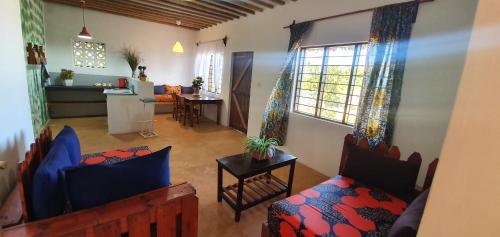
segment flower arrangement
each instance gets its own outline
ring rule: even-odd
[[[73,78],[74,72],[72,70],[62,69],[61,70],[61,71],[59,75],[59,78],[64,81],[65,80],[72,80]]]
[[[261,138],[259,137],[249,137],[246,141],[246,153],[251,155],[253,159],[260,160],[266,160],[274,156],[276,148],[277,145],[278,147],[279,141],[275,138],[271,138],[267,139],[266,137]]]
[[[198,90],[201,89],[204,82],[202,78],[203,77],[196,77],[192,82],[192,86],[195,90],[197,88]]]
[[[204,82],[202,78],[203,77],[196,77],[192,82],[192,87],[194,91],[193,95],[196,96],[200,96],[200,89],[201,89]]]
[[[139,63],[140,65],[141,59],[139,53],[135,50],[128,47],[124,47],[123,49],[122,47],[121,53],[122,57],[126,60],[130,67],[132,72],[132,78],[136,77],[135,76],[136,68],[137,70]]]

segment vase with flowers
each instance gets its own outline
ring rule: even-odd
[[[202,78],[203,77],[196,77],[192,82],[192,86],[194,93],[193,91],[193,96],[195,96],[199,97],[200,95],[200,91],[204,82]]]
[[[122,57],[127,61],[132,72],[131,78],[135,78],[136,71],[141,61],[141,59],[139,53],[135,50],[131,48],[125,47],[123,49],[122,47],[121,53]]]

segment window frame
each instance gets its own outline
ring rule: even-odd
[[[312,118],[334,123],[350,127],[355,126],[348,123],[349,112],[347,110],[351,104],[353,95],[352,90],[355,85],[357,75],[356,72],[361,64],[359,64],[359,58],[363,56],[368,60],[369,56],[369,49],[367,49],[366,55],[360,55],[360,51],[363,46],[368,46],[369,41],[360,41],[356,42],[353,42],[337,44],[317,45],[300,47],[299,49],[297,61],[295,68],[294,84],[292,101],[291,112]],[[353,60],[350,66],[349,82],[346,86],[348,87],[345,101],[340,103],[338,102],[331,102],[344,105],[344,112],[342,112],[342,121],[338,121],[333,119],[330,119],[320,116],[323,100],[324,89],[326,84],[340,85],[326,82],[326,76],[331,74],[326,74],[325,72],[328,62],[329,54],[327,53],[329,48],[336,47],[341,47],[343,46],[354,46]],[[305,57],[305,51],[312,48],[323,48],[322,64],[314,66],[321,66],[320,74],[311,74],[314,75],[319,75],[320,77],[316,98],[309,98],[315,100],[316,104],[315,106],[302,105],[314,108],[314,114],[305,113],[298,110],[298,106],[303,104],[298,104],[300,83],[303,82],[303,75],[308,73],[303,73]],[[361,102],[361,94],[359,100],[358,109]],[[327,93],[339,94],[332,91]],[[365,60],[364,65],[366,71],[366,61]],[[363,80],[366,75],[362,75]],[[305,99],[310,97],[301,97]],[[358,114],[356,114],[357,119]]]

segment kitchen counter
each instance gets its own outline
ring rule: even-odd
[[[101,92],[108,89],[117,89],[117,87],[107,87],[87,86],[70,86],[56,85],[52,85],[50,86],[45,86],[45,90],[48,91],[101,91]]]
[[[101,116],[106,116],[107,112],[106,103],[106,97],[103,93],[105,88],[92,86],[69,86],[55,85],[53,86],[46,86],[45,88],[50,118],[65,118],[78,117]]]
[[[154,115],[154,104],[145,104],[140,101],[141,98],[148,97],[154,97],[154,86],[152,82],[144,82],[134,79],[128,79],[128,85],[131,90],[129,93],[123,93],[125,90],[108,90],[104,91],[106,96],[108,116],[108,134],[120,134],[138,132],[143,129],[145,124],[140,122],[146,120],[152,120]]]

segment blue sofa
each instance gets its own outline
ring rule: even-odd
[[[35,172],[32,185],[31,205],[34,219],[38,220],[60,215],[69,212],[93,207],[170,185],[169,157],[171,146],[167,147],[159,151],[143,156],[111,164],[82,165],[80,143],[75,131],[70,126],[65,126],[63,130],[56,136],[46,156]]]

